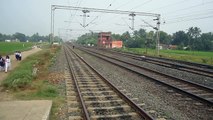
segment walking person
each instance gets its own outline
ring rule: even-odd
[[[10,70],[11,65],[11,61],[9,56],[7,54],[5,62],[5,72],[6,74],[9,68]]]
[[[18,62],[19,59],[19,54],[17,50],[15,53],[15,57]]]
[[[19,61],[21,61],[22,57],[20,50],[18,53]]]
[[[4,58],[0,55],[0,71],[4,70],[5,62]]]

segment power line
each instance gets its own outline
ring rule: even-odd
[[[175,14],[166,15],[168,16],[172,16],[170,17],[175,16],[184,16],[193,15],[191,13],[200,14],[204,12],[212,12],[213,10],[213,9],[207,9],[204,11],[197,10],[195,11],[190,11],[190,13],[185,14],[173,15]]]
[[[190,1],[188,0],[181,0],[183,1],[179,1],[174,3],[168,4],[164,6],[157,8],[147,11],[148,12],[161,9],[165,9],[165,8],[174,6],[178,4],[181,4],[187,1]]]
[[[164,14],[166,14],[170,13],[173,14],[177,12],[191,9],[197,7],[203,6],[208,4],[208,5],[213,3],[213,1],[209,1],[211,2],[202,3],[195,5],[185,8],[180,9],[173,11],[171,11]]]
[[[115,1],[116,0],[114,0],[111,2],[110,3],[106,9],[107,9],[112,6]]]
[[[203,19],[212,18],[213,16],[213,15],[209,15],[211,16],[200,17],[192,18],[191,19],[179,20],[172,22],[164,23],[167,24],[171,24],[181,22],[183,22],[195,20],[199,20]]]
[[[122,18],[122,19],[129,28],[131,29],[130,25],[128,25],[128,24],[124,18]]]
[[[87,24],[88,27],[91,23],[92,23],[97,19],[103,15],[101,12],[99,15],[98,15]],[[116,1],[114,0],[107,6],[106,10],[107,9],[112,6],[112,4]],[[94,27],[95,25],[95,24],[93,25]],[[96,25],[97,25],[98,24],[96,24]]]
[[[83,0],[78,0],[76,6],[77,7],[79,7],[81,3]],[[71,21],[74,20],[75,16],[77,12],[77,11],[76,9],[74,15],[73,19],[69,20]]]
[[[212,12],[207,12],[209,13],[204,13],[206,14],[202,13],[193,14],[189,14],[182,16],[176,17],[168,19],[166,20],[174,20],[179,19],[190,18],[200,16],[207,15],[211,14],[209,15],[213,14]]]
[[[126,2],[127,3],[122,4],[119,6],[114,9],[116,10],[121,7],[122,7],[127,5],[131,2],[135,0],[130,0]]]
[[[151,2],[153,0],[150,0],[146,1],[130,9],[131,10],[132,10],[145,5]]]

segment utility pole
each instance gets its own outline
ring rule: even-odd
[[[155,19],[153,20],[157,20],[157,24],[156,27],[157,25],[156,30],[156,46],[157,50],[156,48],[157,52],[157,55],[159,55],[160,43],[159,38],[160,40],[160,15]]]
[[[149,26],[156,30],[156,51],[157,55],[159,55],[160,41],[159,42],[160,34],[160,15],[158,15],[156,19],[152,19],[155,20],[157,20],[156,26],[157,27],[153,26],[144,20],[141,20]]]
[[[135,13],[132,13],[128,15],[132,17],[131,21],[132,19],[132,24],[130,29],[133,31],[133,35],[134,33],[134,19],[135,21],[134,17],[137,15]]]
[[[56,6],[51,6],[51,30],[50,39],[50,43],[53,43],[54,39],[54,12],[56,8],[54,7]]]
[[[87,10],[82,10],[83,14],[83,25],[81,24],[84,28],[87,26],[86,23],[86,17],[90,17],[85,14],[90,12]]]

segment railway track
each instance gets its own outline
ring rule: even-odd
[[[201,64],[195,63],[186,62],[182,61],[173,60],[164,58],[160,58],[148,56],[143,56],[135,54],[128,53],[124,52],[121,52],[112,50],[102,49],[98,49],[101,50],[105,50],[103,51],[115,54],[120,55],[131,58],[136,60],[143,61],[148,63],[155,64],[157,65],[166,67],[179,70],[184,71],[191,73],[200,75],[208,77],[213,78],[213,66]]]
[[[213,106],[213,89],[209,87],[203,86],[203,85],[192,82],[190,82],[186,80],[175,77],[165,74],[161,73],[157,71],[146,68],[144,68],[130,61],[130,62],[122,60],[121,59],[105,55],[98,53],[89,49],[78,48],[81,50],[94,56],[99,58],[116,65],[120,67],[124,68],[140,75],[142,75],[156,82],[160,83],[176,90],[182,93],[186,94],[192,98],[196,99],[202,102],[211,106]]]
[[[106,79],[103,77],[77,54],[70,48],[66,46],[64,48],[65,54],[68,64],[68,68],[65,74],[65,78],[67,79],[66,85],[67,91],[67,98],[68,108],[69,120],[79,119],[90,120],[90,119],[97,120],[120,120],[132,120],[152,120],[153,118],[149,115],[127,96],[125,95]]]

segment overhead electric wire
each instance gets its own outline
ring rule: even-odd
[[[86,25],[89,26],[89,24],[90,24],[103,15],[103,13],[101,13],[98,15],[92,20]],[[111,2],[110,3],[107,7],[106,9],[107,9],[112,6],[112,4],[116,1],[114,0]],[[93,26],[95,26],[94,24]],[[96,25],[97,25],[97,24],[96,23]]]
[[[112,0],[114,1],[110,2],[109,6],[105,9],[107,9],[112,6],[115,1],[116,0]]]
[[[211,2],[202,3],[195,5],[185,8],[179,9],[177,10],[164,13],[164,14],[168,14],[169,13],[173,14],[177,12],[191,9],[197,7],[203,6],[208,4],[208,5],[213,3],[213,1],[209,1]]]
[[[173,20],[180,19],[184,18],[182,19],[187,18],[188,18],[200,16],[206,15],[213,14],[212,12],[210,12],[205,14],[203,13],[198,13],[189,15],[188,13],[188,15],[180,16],[168,19],[166,20]]]
[[[76,19],[75,18],[77,11],[77,9],[73,15],[72,14],[70,9],[70,14],[69,23],[76,23],[77,21],[78,24],[82,24]],[[76,7],[79,7],[82,1],[83,0],[78,0],[76,3]],[[70,7],[70,1],[68,0],[68,4]],[[70,24],[66,27],[69,28]],[[76,22],[73,22],[73,20],[76,20]],[[71,17],[72,17],[72,18],[71,19]]]
[[[122,19],[129,28],[132,29],[125,20],[123,17]]]
[[[150,0],[146,1],[130,9],[131,10],[132,10],[145,5],[151,2],[153,0]]]
[[[135,0],[130,0],[126,2],[125,3],[120,5],[121,6],[116,7],[115,10],[116,10],[121,7],[122,7],[127,5],[131,2]]]
[[[205,9],[205,11],[195,10],[197,11],[190,11],[190,13],[182,14],[173,14],[167,15],[167,17],[170,16],[168,17],[172,16],[170,17],[177,16],[183,16],[192,15],[192,13],[199,14],[203,13],[204,12],[212,12],[213,10],[213,9]]]
[[[164,24],[171,24],[181,22],[191,21],[194,20],[198,20],[210,18],[213,18],[213,15],[209,15],[211,16],[199,17],[193,18],[182,20],[172,21]]]
[[[118,10],[118,8],[128,5],[129,3],[133,1],[134,0],[130,0],[128,1],[123,4],[122,4],[119,6],[115,8],[114,9],[114,10]],[[119,15],[115,15],[109,18],[110,19],[111,19],[115,17],[116,16],[117,17]],[[108,21],[107,19],[106,21]]]
[[[81,3],[83,0],[78,0],[76,7],[79,7]],[[76,15],[77,11],[76,9],[74,15],[73,19],[69,20],[71,21],[74,20],[74,19]],[[79,23],[80,23],[80,22],[79,21]]]
[[[121,5],[115,8],[116,11],[117,9],[124,6],[130,2],[134,1],[132,0],[130,0]],[[142,4],[145,4],[152,1],[153,0],[149,0],[141,4],[140,3],[140,7]],[[105,19],[105,24],[108,20],[108,19],[112,19],[113,17],[113,20],[115,16],[111,17],[107,19],[106,21]],[[96,19],[99,17],[97,17],[90,22],[92,22]],[[116,15],[117,18],[119,16],[117,15]],[[112,1],[114,2],[116,0]],[[107,9],[109,7],[108,5]],[[110,6],[112,5],[111,3]],[[137,5],[136,7],[138,7]],[[103,14],[102,13],[102,15],[103,15]]]
[[[179,1],[174,3],[168,4],[164,6],[157,8],[147,11],[148,12],[156,10],[163,9],[174,6],[180,4],[184,3],[185,2],[190,0],[181,0],[183,1]]]

